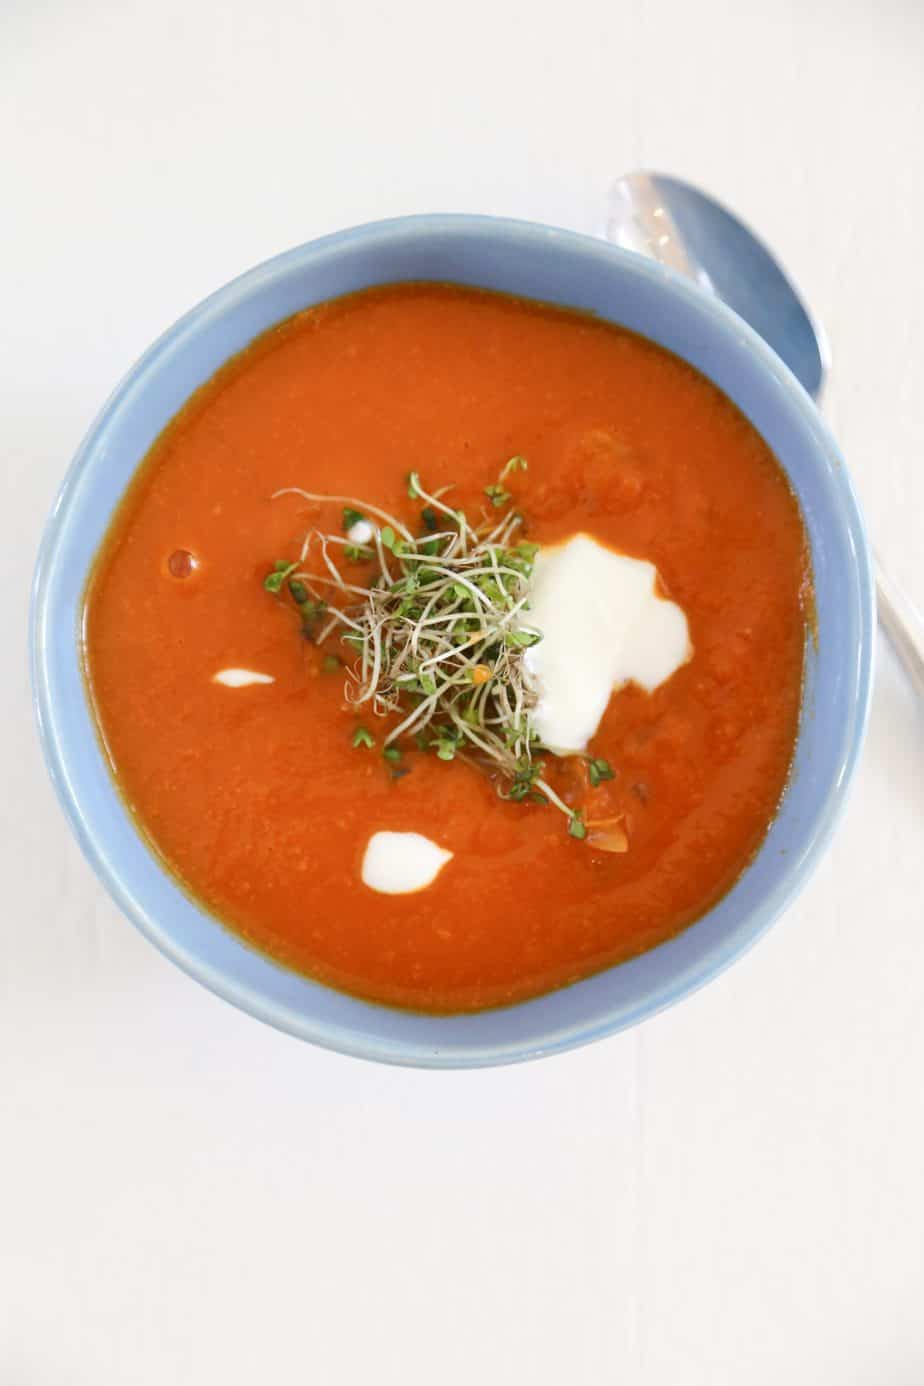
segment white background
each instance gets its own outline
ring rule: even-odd
[[[608,183],[622,170],[645,164],[697,180],[731,202],[775,244],[831,332],[835,367],[827,402],[881,550],[923,604],[924,430],[924,9],[919,0],[634,0],[282,3],[253,0],[6,0],[0,7],[0,514],[3,906],[0,945],[0,1386],[243,1386],[252,1383],[585,1386],[919,1386],[924,1380],[924,718],[889,655],[883,655],[863,769],[834,847],[796,907],[749,956],[697,996],[637,1030],[577,1053],[511,1070],[442,1074],[393,1071],[316,1051],[240,1015],[174,970],[119,917],[71,843],[43,772],[30,719],[25,657],[27,587],[41,526],[64,468],[104,396],[150,340],[192,303],[250,264],[320,233],[385,214],[446,209],[514,214],[595,232]]]

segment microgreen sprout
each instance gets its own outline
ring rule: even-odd
[[[484,488],[498,514],[478,523],[447,501],[448,486],[428,492],[416,471],[407,476],[407,496],[418,505],[423,534],[416,539],[407,525],[387,511],[351,497],[317,495],[293,487],[280,494],[296,494],[313,503],[341,505],[343,531],[374,515],[375,539],[359,546],[318,528],[307,533],[297,562],[278,561],[263,583],[267,590],[280,595],[286,587],[317,645],[337,638],[350,657],[344,664],[346,702],[386,720],[382,753],[394,776],[405,771],[400,743],[407,739],[445,762],[458,759],[480,767],[495,779],[499,795],[515,802],[550,803],[567,817],[569,835],[582,840],[586,835],[582,814],[561,799],[543,777],[542,747],[531,720],[538,696],[525,662],[526,652],[543,637],[527,623],[530,586],[538,546],[522,538],[523,520],[502,482],[510,475],[527,471],[527,461],[517,454],[505,464],[495,485]],[[596,757],[588,762],[591,784],[614,777],[609,763]],[[352,746],[371,749],[376,743],[371,731],[359,723],[352,734]],[[369,561],[374,567],[355,579],[335,558]],[[341,661],[328,653],[321,668],[332,672]]]
[[[499,477],[499,483],[503,483],[512,472],[520,471],[525,472],[528,470],[528,463],[525,457],[519,455],[515,455],[509,459],[501,470]]]
[[[600,758],[591,758],[588,762],[588,773],[591,786],[597,787],[601,782],[614,779],[615,773],[607,760]]]
[[[289,576],[297,570],[299,566],[298,562],[287,562],[279,559],[274,566],[273,570],[265,576],[263,583],[265,590],[278,595]]]

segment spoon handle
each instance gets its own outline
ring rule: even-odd
[[[875,562],[879,621],[882,628],[920,696],[924,699],[924,619],[907,594],[887,573],[877,556]]]

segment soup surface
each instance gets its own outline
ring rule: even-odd
[[[454,286],[421,284],[375,289],[308,310],[261,337],[194,396],[154,446],[116,515],[86,595],[86,662],[97,717],[121,790],[142,832],[188,891],[253,945],[298,970],[368,998],[425,1011],[471,1010],[536,995],[645,950],[689,925],[729,889],[759,846],[783,792],[797,732],[805,638],[806,544],[798,505],[772,453],[730,401],[691,367],[642,338],[580,314]],[[507,458],[529,460],[507,483],[524,518],[522,534],[542,552],[578,534],[657,567],[660,594],[683,609],[692,656],[650,693],[632,681],[613,691],[588,750],[608,771],[594,776],[585,757],[542,754],[546,780],[566,808],[605,830],[578,838],[554,805],[499,798],[497,779],[457,756],[449,762],[410,741],[390,760],[381,754],[386,721],[348,702],[335,632],[322,649],[304,637],[294,605],[264,590],[274,562],[295,554],[312,526],[339,531],[341,507],[274,492],[292,487],[370,502],[420,529],[421,503],[408,495],[409,471],[479,521],[491,524],[496,500],[485,496]],[[431,883],[411,893],[385,894],[362,879],[367,847],[378,834],[416,833],[438,846]],[[353,744],[361,723],[375,744]]]

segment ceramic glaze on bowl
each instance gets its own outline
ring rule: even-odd
[[[189,313],[142,358],[105,407],[80,451],[58,497],[40,553],[33,598],[32,653],[36,708],[45,754],[58,794],[86,856],[123,910],[164,953],[218,994],[285,1031],[341,1051],[389,1062],[447,1067],[508,1062],[554,1052],[621,1029],[680,998],[720,971],[768,926],[813,870],[838,818],[862,742],[870,693],[873,609],[869,556],[857,505],[836,446],[811,401],[773,353],[729,310],[662,268],[595,240],[534,225],[484,218],[442,216],[404,219],[348,230],[292,251],[242,276]],[[190,394],[258,334],[304,307],[374,284],[423,279],[452,281],[584,309],[642,334],[689,361],[733,400],[770,445],[799,497],[811,548],[819,639],[808,648],[802,720],[790,788],[757,856],[730,892],[687,931],[631,961],[556,992],[507,1008],[449,1017],[416,1015],[373,1005],[296,975],[250,949],[185,895],[138,836],[105,763],[84,688],[80,647],[80,610],[85,579],[121,494],[152,443]]]

